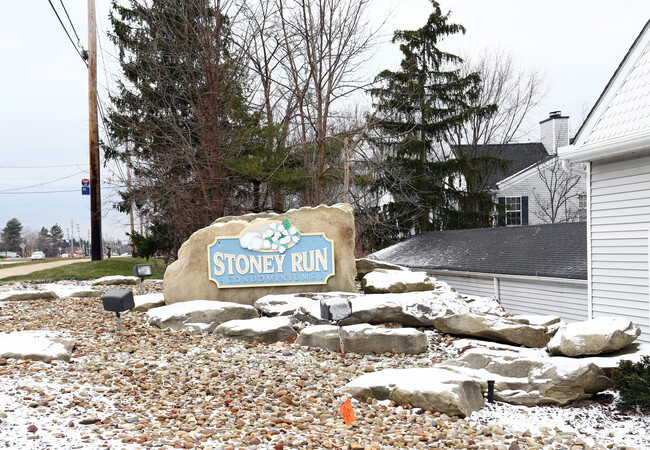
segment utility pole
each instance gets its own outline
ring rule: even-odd
[[[103,251],[102,247],[100,174],[99,141],[97,106],[97,62],[96,39],[95,0],[88,0],[88,21],[89,43],[89,61],[88,65],[89,75],[89,130],[90,164],[90,187],[91,219],[91,259],[94,261],[102,260]]]

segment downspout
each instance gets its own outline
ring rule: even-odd
[[[571,175],[575,175],[583,177],[587,177],[587,171],[582,169],[579,169],[570,165],[572,164],[566,159],[562,159],[562,169],[567,173]]]

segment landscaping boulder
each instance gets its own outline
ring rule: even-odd
[[[409,269],[404,267],[380,261],[366,258],[356,259],[357,278],[361,280],[367,274],[378,269],[384,269],[400,271],[409,271]]]
[[[69,336],[56,332],[41,330],[35,331],[17,331],[10,333],[0,333],[0,358],[12,358],[24,360],[36,360],[40,361],[55,360],[69,361],[75,344],[75,340]]]
[[[135,306],[131,311],[146,312],[151,309],[165,306],[164,295],[161,293],[150,293],[152,294],[135,295],[134,300]]]
[[[408,354],[419,354],[428,350],[427,334],[412,328],[387,328],[365,324],[342,326],[343,338],[343,347],[344,352],[365,353],[379,353],[388,352]],[[302,330],[296,341],[299,345],[321,348],[332,351],[341,350],[338,327],[333,325],[317,325],[307,327]]]
[[[366,374],[346,384],[341,391],[350,395],[360,401],[366,402],[372,399],[383,400],[391,400],[401,405],[407,404],[425,410],[443,413],[449,415],[468,416],[474,411],[480,410],[484,405],[480,384],[474,379],[460,375],[451,371],[437,368],[412,368],[410,369],[387,369]]]
[[[356,269],[354,256],[355,236],[355,228],[352,208],[345,203],[330,206],[307,207],[288,211],[284,214],[264,213],[222,218],[207,227],[197,231],[182,245],[178,253],[178,259],[165,270],[164,291],[165,299],[168,304],[199,299],[226,301],[250,305],[265,295],[295,293],[307,291],[318,292],[341,291],[354,292],[356,288]],[[245,228],[249,230],[256,225],[263,225],[272,222],[282,222],[286,219],[291,225],[291,229],[303,236],[318,233],[324,233],[326,239],[334,242],[334,275],[328,278],[326,284],[312,284],[309,279],[302,284],[264,286],[255,286],[254,283],[267,276],[273,279],[283,276],[276,265],[291,270],[300,263],[289,256],[283,260],[284,264],[277,263],[283,255],[279,254],[279,249],[260,250],[258,244],[265,241],[259,230],[247,232],[241,235]],[[263,252],[259,256],[270,257],[268,268],[264,265],[264,276],[259,274],[248,279],[248,284],[232,288],[219,287],[216,282],[210,279],[210,260],[208,247],[216,243],[218,239],[238,238],[242,247],[255,252]],[[315,258],[312,254],[312,267]],[[302,245],[302,239],[296,246]],[[308,248],[304,254],[310,253]]]
[[[435,278],[427,275],[426,272],[415,272],[400,270],[377,269],[365,275],[361,281],[361,286],[364,293],[369,294],[392,293],[399,293],[423,291],[430,291],[436,288]]]
[[[95,280],[91,282],[91,286],[98,286],[121,285],[137,285],[140,283],[140,279],[136,277],[132,276],[127,276],[117,275],[115,276],[106,276]]]
[[[258,318],[245,320],[232,320],[216,327],[215,333],[235,339],[251,342],[258,342],[271,343],[288,341],[297,337],[297,335],[290,317],[262,317]]]
[[[194,301],[164,306],[157,308],[150,309],[147,313],[149,317],[149,323],[154,326],[161,328],[171,328],[177,331],[187,329],[196,333],[213,331],[220,323],[240,319],[247,319],[259,317],[256,309],[251,306],[228,302],[218,302],[206,300],[194,300]]]
[[[548,344],[549,352],[556,355],[563,355],[571,357],[590,355],[595,355],[617,351],[632,343],[641,333],[640,328],[627,319],[620,317],[604,317],[586,321],[562,325]]]
[[[60,298],[94,298],[99,297],[102,295],[101,291],[87,286],[71,284],[51,283],[39,285],[40,288],[53,292]]]
[[[29,289],[27,290],[12,290],[0,293],[0,301],[21,301],[34,300],[57,299],[59,298],[55,292],[51,290],[43,290]]]
[[[464,313],[462,314],[452,314],[437,318],[432,322],[435,328],[444,333],[477,337],[495,341],[535,348],[541,348],[547,345],[551,337],[548,333],[548,328],[544,326],[531,325],[510,320],[506,318],[487,314]]]
[[[352,306],[352,315],[341,322],[345,325],[364,323],[376,324],[391,323],[397,323],[407,326],[431,326],[435,318],[447,315],[474,311],[472,304],[482,308],[486,308],[487,302],[480,301],[470,304],[460,295],[443,283],[433,291],[393,294],[356,294],[344,292],[310,293],[265,296],[256,301],[254,305],[265,315],[271,316],[284,315],[293,317],[298,321],[314,324],[326,324],[330,322],[321,319],[320,304],[321,300],[349,300]]]
[[[321,318],[320,303],[321,298],[331,296],[345,298],[352,298],[354,294],[340,292],[323,294],[313,293],[274,295],[267,295],[255,301],[254,307],[266,316],[288,316],[293,317],[295,321],[304,322],[312,324],[326,324],[331,323],[327,320]]]
[[[377,324],[393,322],[399,323],[405,326],[431,326],[435,318],[451,314],[455,314],[469,311],[469,307],[462,297],[455,292],[425,291],[421,292],[390,294],[377,294],[359,295],[351,299],[352,307],[352,315],[343,321],[343,324],[349,324],[364,323]]]
[[[500,349],[496,350],[484,348],[470,349],[457,359],[444,361],[436,366],[440,368],[456,372],[462,376],[472,378],[481,384],[483,390],[487,390],[487,380],[495,380],[494,399],[509,403],[530,406],[548,403],[562,405],[589,398],[594,394],[610,388],[612,384],[601,368],[590,362],[564,357],[550,357],[544,350],[516,348],[506,350]]]

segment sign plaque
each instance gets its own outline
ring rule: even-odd
[[[325,233],[311,233],[303,234],[285,217],[282,221],[270,220],[254,223],[244,228],[238,236],[217,237],[207,248],[209,261],[209,278],[221,288],[280,286],[326,284],[329,278],[335,274],[334,259],[334,242],[326,237]]]

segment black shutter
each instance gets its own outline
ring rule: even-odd
[[[522,207],[521,216],[521,221],[522,225],[528,225],[529,218],[528,217],[528,197],[526,196],[522,196],[521,199],[521,209]]]
[[[497,226],[506,226],[505,205],[505,197],[498,197],[497,216]]]

